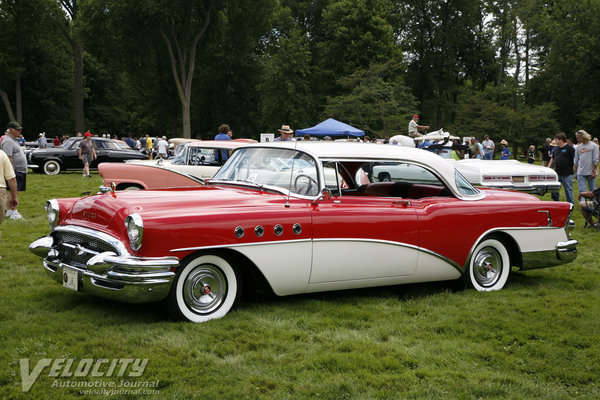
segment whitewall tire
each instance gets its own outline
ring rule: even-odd
[[[478,291],[491,291],[503,289],[508,279],[510,272],[510,258],[508,252],[503,244],[499,241],[495,239],[486,239],[477,245],[470,260],[467,275],[469,285]]]
[[[59,174],[61,170],[61,166],[59,162],[55,160],[49,160],[45,162],[43,166],[43,170],[46,175],[54,175]]]
[[[213,255],[202,255],[191,260],[180,268],[171,288],[167,301],[169,312],[172,317],[198,323],[222,317],[227,314],[239,299],[241,292],[240,282],[233,266],[221,257]]]

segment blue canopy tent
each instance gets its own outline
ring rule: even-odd
[[[342,137],[346,136],[361,137],[365,135],[364,131],[360,130],[349,125],[331,118],[330,118],[310,128],[295,130],[295,136],[302,136],[309,133],[312,136],[321,136]]]

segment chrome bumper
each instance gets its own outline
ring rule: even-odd
[[[175,274],[172,270],[179,266],[179,259],[175,257],[164,257],[142,258],[129,255],[118,255],[113,252],[105,252],[96,254],[88,260],[85,266],[68,265],[60,260],[58,252],[53,246],[55,241],[50,235],[39,239],[30,244],[30,251],[43,259],[43,263],[46,273],[59,283],[63,283],[63,272],[65,268],[77,271],[78,277],[78,290],[105,298],[132,303],[143,303],[159,301],[167,296],[174,278]]]
[[[557,184],[537,185],[517,185],[511,184],[501,185],[480,185],[481,187],[493,189],[504,189],[530,193],[535,194],[543,195],[550,191],[559,190],[562,184],[558,183]]]
[[[523,264],[520,270],[527,270],[551,267],[560,265],[574,261],[577,256],[577,248],[578,240],[568,240],[563,242],[558,242],[553,250],[523,253]]]

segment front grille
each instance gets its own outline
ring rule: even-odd
[[[54,231],[52,235],[54,239],[55,247],[59,254],[58,258],[62,262],[66,264],[81,268],[86,268],[87,261],[96,254],[108,251],[118,253],[117,249],[110,244],[97,238],[76,232],[60,231]],[[80,247],[76,248],[77,244]]]

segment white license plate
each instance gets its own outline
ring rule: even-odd
[[[65,267],[63,269],[63,286],[69,289],[76,291],[78,291],[78,272],[79,271]]]

